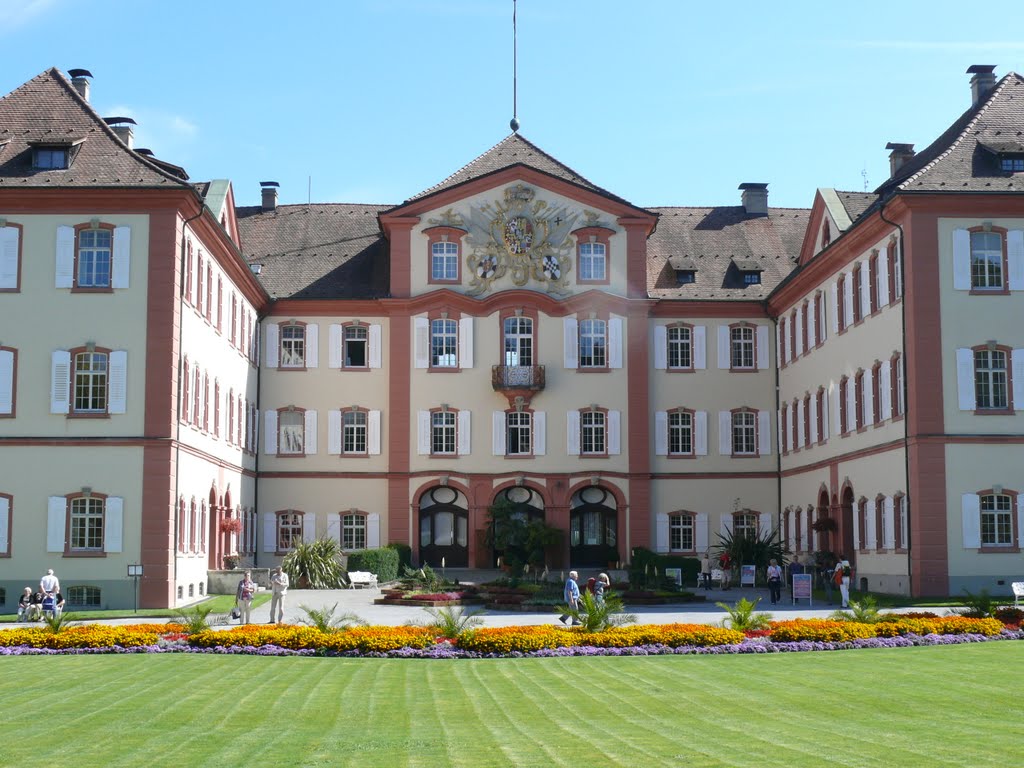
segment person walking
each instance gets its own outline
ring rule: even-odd
[[[702,556],[700,563],[701,571],[701,580],[703,588],[708,592],[711,588],[711,574],[712,572],[709,554],[706,550]]]
[[[275,623],[279,624],[283,623],[285,597],[289,586],[289,579],[287,575],[279,565],[273,570],[271,578],[272,596],[270,610],[270,623]]]
[[[778,564],[776,559],[772,558],[767,569],[767,577],[770,594],[770,601],[772,605],[778,604],[781,599],[782,569]]]
[[[594,592],[596,604],[604,605],[605,595],[605,590],[610,587],[610,577],[605,573],[600,573],[597,579],[596,579]]]
[[[579,605],[580,595],[579,587],[577,582],[578,576],[578,572],[573,569],[569,574],[564,586],[563,594],[565,602],[571,610],[576,611]],[[571,618],[571,625],[575,625],[580,623],[575,617],[567,613],[563,613],[559,618],[564,625]]]
[[[236,603],[240,610],[240,624],[246,624],[250,623],[252,601],[256,591],[257,585],[252,581],[251,571],[246,570],[243,577],[238,584],[236,592]]]
[[[849,608],[849,589],[851,581],[852,571],[851,565],[845,555],[840,555],[839,561],[836,566],[835,571],[835,576],[836,582],[840,588],[842,608]]]

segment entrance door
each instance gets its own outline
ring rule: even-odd
[[[445,567],[468,567],[468,511],[465,497],[459,492],[447,487],[435,487],[424,493],[420,500],[419,523],[419,552],[421,564],[428,564],[433,568],[441,567],[443,558]]]
[[[570,562],[572,566],[591,567],[605,567],[611,561],[616,561],[621,559],[615,549],[617,545],[617,514],[615,497],[605,489],[599,486],[592,486],[581,490],[574,494],[570,503]]]
[[[545,516],[545,506],[543,497],[536,491],[524,486],[517,486],[501,490],[495,498],[495,503],[504,502],[510,505],[510,516],[527,522],[531,522],[536,520],[543,521]],[[504,555],[504,550],[495,548],[492,555],[492,565],[498,568],[498,559]]]

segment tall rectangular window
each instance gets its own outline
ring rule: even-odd
[[[431,453],[437,455],[454,455],[456,451],[456,428],[457,414],[452,411],[436,411],[431,413]]]
[[[670,326],[667,330],[668,358],[668,369],[693,369],[692,345],[692,328],[685,326]]]
[[[606,255],[606,248],[603,243],[595,242],[581,243],[579,247],[580,281],[603,281],[607,280]]]
[[[603,368],[607,367],[606,321],[599,319],[586,319],[579,322],[579,367],[584,368]]]
[[[515,316],[505,318],[503,322],[504,362],[505,367],[524,367],[533,365],[533,319],[528,317]]]
[[[599,411],[583,411],[581,415],[581,454],[606,454],[606,413]]]
[[[733,518],[733,540],[743,538],[756,539],[758,534],[758,517],[756,513],[734,513]]]
[[[519,412],[511,411],[506,414],[507,455],[528,455],[532,453],[532,414],[525,411]]]
[[[970,233],[971,261],[971,288],[976,289],[1002,289],[1004,280],[1003,273],[1003,241],[1000,233],[979,231]]]
[[[1004,410],[1008,408],[1007,378],[1007,367],[1006,352],[999,350],[993,350],[984,349],[975,351],[975,381],[976,401],[978,409],[991,409]]]
[[[453,319],[436,319],[431,321],[431,368],[454,368],[458,366],[457,343],[457,321]]]
[[[1010,495],[1000,494],[989,494],[981,496],[980,502],[981,514],[981,540],[982,546],[1013,546],[1012,501]]]
[[[366,517],[361,514],[348,514],[342,516],[342,548],[346,550],[361,549],[366,549]]]
[[[731,369],[755,369],[755,329],[750,326],[731,327]]]
[[[108,229],[83,229],[79,231],[78,252],[78,265],[76,285],[80,288],[109,288],[111,284],[112,244],[112,231]]]
[[[670,455],[693,455],[693,414],[685,411],[675,411],[668,414],[668,439]]]
[[[302,531],[302,514],[297,512],[290,511],[277,514],[277,551],[282,552],[290,551],[303,540]]]
[[[70,550],[102,551],[103,547],[105,499],[96,497],[78,497],[71,500],[69,546]]]
[[[74,413],[105,413],[107,409],[108,393],[108,354],[99,352],[81,352],[74,355]]]
[[[862,268],[859,263],[854,266],[851,277],[852,283],[852,307],[853,321],[855,324],[859,322],[863,319],[862,308],[862,278],[861,276]]]
[[[694,540],[694,519],[692,515],[686,514],[674,515],[669,518],[669,549],[672,551],[692,551],[695,549]]]
[[[732,414],[732,438],[733,455],[756,455],[756,413],[749,411],[737,411]]]
[[[299,325],[283,325],[280,330],[280,368],[305,368],[305,326]]]
[[[458,281],[458,244],[454,242],[442,241],[431,244],[431,275],[433,281]]]
[[[342,445],[344,454],[367,454],[367,411],[347,411],[342,414],[343,432],[343,440]]]
[[[304,453],[304,411],[280,411],[278,420],[279,432],[278,453],[285,455],[296,455]]]
[[[365,368],[368,364],[367,359],[368,327],[360,325],[356,326],[345,326],[344,331],[343,352],[344,368]]]

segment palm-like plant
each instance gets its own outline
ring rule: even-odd
[[[354,613],[343,613],[335,615],[339,604],[335,603],[333,606],[320,609],[312,608],[305,605],[300,605],[300,609],[304,612],[306,618],[300,619],[301,623],[314,627],[324,634],[331,634],[346,631],[354,626],[366,626],[367,622]]]
[[[734,606],[719,602],[715,604],[726,611],[728,616],[721,621],[721,626],[739,631],[766,629],[772,620],[772,615],[765,613],[755,613],[756,606],[761,601],[758,597],[752,602],[742,597]]]
[[[443,606],[438,608],[427,608],[426,612],[431,616],[432,621],[426,625],[430,628],[439,636],[452,640],[457,640],[463,633],[483,624],[481,616],[485,611],[478,609],[467,611],[460,606],[455,607],[449,606]]]
[[[625,613],[623,600],[613,592],[605,591],[602,601],[598,601],[596,596],[588,591],[582,590],[576,609],[563,605],[556,608],[554,612],[572,618],[570,623],[580,625],[583,632],[594,633],[600,632],[612,627],[634,622],[638,619],[636,615]]]
[[[52,611],[43,614],[43,620],[48,631],[54,634],[58,634],[69,627],[78,617],[74,614]]]
[[[179,623],[183,626],[183,630],[186,634],[191,635],[210,629],[211,625],[209,619],[212,610],[212,606],[196,605],[187,607],[175,609],[173,613],[176,617]]]
[[[719,535],[720,542],[714,548],[719,556],[727,552],[735,569],[744,564],[755,564],[758,574],[763,576],[771,559],[775,559],[781,566],[788,562],[788,552],[781,538],[779,528],[778,527],[767,533],[761,533],[760,529],[754,535],[734,535],[731,529]]]
[[[283,560],[281,566],[292,582],[300,587],[315,589],[335,589],[341,587],[344,571],[340,559],[341,551],[337,541],[329,538],[320,538],[308,543],[304,542],[296,544]]]
[[[983,589],[976,595],[965,589],[964,607],[950,610],[952,614],[972,618],[988,618],[994,616],[995,612],[1000,606],[1000,601],[990,595],[987,589]]]
[[[867,595],[861,600],[857,601],[850,600],[848,610],[838,610],[829,615],[829,619],[836,621],[849,621],[861,623],[875,623],[879,620],[880,614],[874,597]]]

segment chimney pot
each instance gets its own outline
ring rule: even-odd
[[[970,81],[972,97],[972,106],[977,106],[994,87],[996,82],[996,77],[994,73],[995,65],[972,65],[965,71],[969,74],[973,74]]]
[[[89,102],[90,90],[90,85],[89,78],[94,77],[88,70],[82,69],[72,69],[67,72],[72,78],[71,82],[72,86],[86,102]]]
[[[737,188],[741,190],[741,202],[747,214],[768,216],[768,183],[743,183]]]
[[[890,163],[890,178],[894,177],[899,169],[915,155],[914,144],[888,142],[886,146],[891,152],[889,157]]]
[[[279,184],[275,181],[260,181],[262,197],[262,211],[272,211],[276,210],[278,201],[278,190]]]

